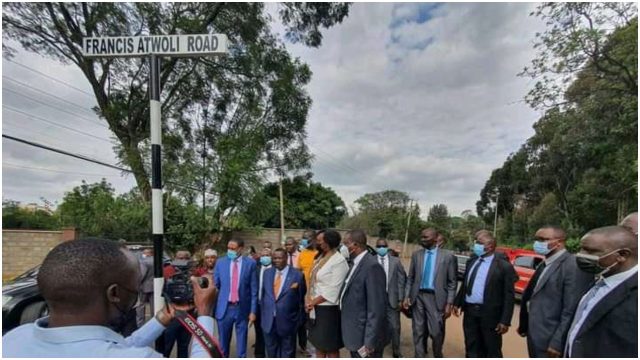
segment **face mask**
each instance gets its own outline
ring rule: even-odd
[[[233,250],[228,250],[227,252],[227,256],[231,261],[235,260],[238,256],[237,252]]]
[[[263,256],[261,257],[260,258],[260,262],[263,266],[267,266],[271,265],[272,260],[271,257],[267,256]]]
[[[618,264],[618,262],[615,262],[611,265],[607,267],[603,267],[599,264],[600,260],[613,254],[619,251],[618,249],[599,257],[595,255],[591,255],[580,253],[575,254],[577,265],[581,270],[588,273],[597,274],[598,276],[602,276],[609,272],[612,268]]]
[[[473,251],[475,255],[479,257],[485,254],[486,253],[485,248],[486,247],[482,244],[479,244],[475,243],[473,247]]]
[[[548,248],[548,244],[547,242],[539,241],[535,241],[533,247],[533,249],[537,254],[545,256],[551,252],[553,250]]]
[[[377,254],[383,257],[387,255],[389,249],[387,248],[389,247],[378,247],[380,248],[376,248]]]
[[[303,249],[307,247],[308,245],[308,239],[303,238],[301,241],[300,245]]]
[[[137,295],[136,297],[132,297],[134,300],[131,305],[121,308],[118,303],[113,303],[114,307],[118,310],[119,314],[117,318],[110,322],[109,327],[111,329],[115,332],[122,334],[125,329],[131,322],[135,322],[137,312],[135,309],[137,302]],[[126,292],[133,293],[127,289],[126,289],[119,285],[119,289],[124,289]]]

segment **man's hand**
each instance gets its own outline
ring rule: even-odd
[[[175,313],[179,310],[184,311],[188,311],[193,309],[193,305],[186,304],[182,305],[168,303],[160,310],[156,313],[155,317],[163,326],[167,327],[170,323],[175,317]]]
[[[255,314],[254,313],[250,313],[248,318],[249,324],[249,326],[253,325],[255,322],[257,318]]]
[[[462,312],[461,307],[456,306],[452,306],[452,311],[455,316],[458,317],[460,316]]]
[[[217,297],[217,289],[214,285],[212,277],[209,273],[203,277],[207,278],[208,282],[208,288],[201,288],[198,282],[198,278],[193,276],[191,278],[193,288],[194,296],[194,304],[199,316],[202,315],[211,316],[213,305]]]
[[[549,347],[546,351],[548,357],[550,357],[557,358],[562,356],[561,352],[560,352],[555,349]]]
[[[451,316],[453,308],[452,304],[446,304],[444,311],[443,317],[445,320],[447,319]]]
[[[509,327],[509,326],[499,323],[495,329],[496,332],[501,335],[505,334],[508,331]]]
[[[404,300],[402,304],[402,307],[406,310],[408,310],[410,308],[411,304],[411,302],[409,298],[408,298],[404,299]]]

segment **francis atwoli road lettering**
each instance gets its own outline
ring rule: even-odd
[[[195,34],[191,35],[170,35],[148,36],[120,37],[91,37],[83,39],[82,50],[85,57],[128,57],[141,56],[152,54],[171,56],[187,56],[213,54],[222,54],[227,52],[227,37],[223,34]]]

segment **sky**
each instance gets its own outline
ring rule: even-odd
[[[533,134],[532,124],[541,116],[522,101],[533,82],[517,75],[535,56],[533,45],[535,33],[544,30],[542,21],[528,15],[536,4],[520,3],[355,3],[343,23],[324,31],[322,46],[316,49],[286,42],[287,50],[310,66],[313,76],[307,89],[313,101],[307,124],[308,144],[315,158],[311,169],[315,180],[335,190],[348,206],[365,193],[394,189],[407,192],[420,205],[424,219],[432,205],[443,203],[454,216],[468,209],[474,211],[481,190],[493,169],[497,168]],[[2,60],[2,123],[3,133],[89,156],[110,163],[116,163],[109,132],[90,109],[95,103],[88,83],[78,69],[21,50],[12,61]],[[92,183],[104,177],[121,193],[136,185],[132,176],[122,176],[121,172],[3,139],[2,144],[2,198],[25,202],[58,201],[83,178]],[[273,30],[282,36],[283,26],[274,19]],[[277,4],[269,4],[268,8],[273,12]]]

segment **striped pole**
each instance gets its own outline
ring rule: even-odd
[[[152,234],[154,253],[154,298],[153,300],[155,312],[165,306],[162,297],[162,292],[164,283],[162,267],[163,247],[163,202],[161,174],[161,146],[162,142],[161,125],[160,78],[160,58],[155,55],[150,55],[149,59],[150,63],[150,79],[149,83],[150,105],[150,118],[152,173]],[[162,353],[164,346],[163,335],[156,340],[156,350]]]

